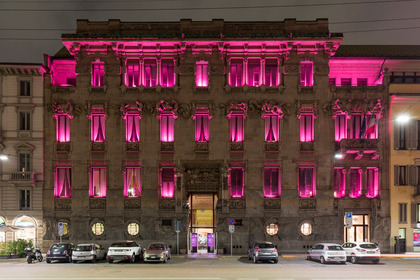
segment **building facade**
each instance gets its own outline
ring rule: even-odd
[[[41,245],[44,233],[42,209],[43,194],[43,142],[44,138],[43,131],[43,82],[42,78],[43,68],[41,64],[0,64],[0,114],[1,118],[0,125],[0,150],[1,158],[0,167],[1,171],[0,182],[0,242],[13,241],[19,239],[33,240],[36,245]]]
[[[45,244],[49,244],[59,239],[56,223],[63,222],[66,230],[63,238],[77,243],[92,240],[108,245],[117,240],[134,239],[144,246],[153,241],[164,240],[176,249],[178,233],[180,253],[202,252],[211,253],[229,252],[232,237],[232,253],[245,253],[253,241],[265,240],[274,242],[281,251],[304,251],[318,241],[342,242],[349,240],[378,242],[385,252],[389,250],[390,216],[389,212],[388,153],[389,137],[385,121],[388,117],[388,95],[387,74],[382,70],[382,59],[361,59],[345,51],[335,54],[342,41],[342,34],[330,34],[325,18],[314,21],[286,20],[282,22],[225,22],[221,20],[206,22],[181,21],[164,23],[125,23],[115,19],[104,22],[78,21],[76,34],[63,34],[62,40],[65,48],[52,57],[47,57],[45,77],[45,155],[44,217],[46,224]],[[352,223],[345,224],[346,212],[353,214]]]

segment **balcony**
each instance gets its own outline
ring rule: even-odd
[[[126,142],[126,151],[129,152],[139,152],[140,150],[140,143],[138,142]]]
[[[103,142],[91,142],[91,151],[94,152],[104,152],[105,150],[105,143]]]
[[[2,178],[7,180],[7,176],[8,174],[8,180],[16,182],[29,182],[33,184],[35,184],[35,172],[12,172],[14,173],[4,174],[5,176]]]
[[[378,139],[342,139],[340,142],[340,152],[344,155],[349,154],[353,154],[355,155],[355,159],[357,160],[361,159],[364,154],[368,154],[371,155],[371,159],[374,160],[378,158],[380,156],[377,154],[378,146]]]
[[[300,152],[305,153],[313,153],[314,151],[314,142],[300,142]]]
[[[237,151],[241,152],[244,151],[244,143],[242,142],[231,142],[230,145],[230,151]]]
[[[57,142],[56,145],[56,152],[61,153],[70,153],[71,151],[71,142]]]
[[[195,142],[194,147],[195,152],[198,153],[208,153],[209,151],[209,143],[207,142]]]
[[[174,142],[161,142],[160,145],[160,150],[163,152],[173,152],[174,150]]]
[[[279,143],[277,142],[265,142],[265,151],[268,152],[272,152],[279,151]]]

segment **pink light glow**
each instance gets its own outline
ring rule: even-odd
[[[357,59],[349,58],[337,58],[333,57],[329,60],[329,64],[330,70],[329,77],[337,82],[337,86],[344,86],[342,83],[343,79],[349,79],[352,83],[348,86],[375,86],[382,83],[383,77],[382,72],[382,68],[384,60],[382,59],[361,58]]]
[[[90,177],[89,196],[92,197],[106,197],[107,184],[106,175],[106,168],[104,167],[91,167],[90,170]]]
[[[139,115],[131,114],[127,114],[125,118],[126,120],[126,141],[129,142],[136,142],[140,141],[140,117]]]
[[[350,131],[350,139],[360,139],[361,133],[362,120],[363,116],[359,113],[359,114],[356,113],[351,115],[350,122],[351,126]]]
[[[230,115],[230,134],[231,142],[243,142],[244,138],[244,116],[242,115]]]
[[[243,197],[244,191],[244,169],[241,167],[232,167],[231,169],[230,167],[229,181],[231,196],[232,197],[237,197],[235,198]]]
[[[367,180],[366,193],[366,197],[370,198],[374,198],[379,196],[379,169],[374,167],[368,167],[367,170]]]
[[[351,168],[349,173],[350,179],[349,177],[350,185],[350,191],[349,196],[352,198],[356,198],[361,197],[362,193],[362,172],[361,168]]]
[[[301,86],[313,86],[313,62],[311,61],[302,61],[301,64],[301,70],[300,72],[301,76],[300,80],[301,84]]]
[[[168,198],[172,198],[174,197],[175,187],[175,178],[176,180],[175,172],[175,168],[171,167],[165,167],[161,168],[161,197]]]
[[[265,79],[264,84],[271,87],[273,86],[277,86],[280,84],[279,81],[278,60],[276,59],[266,59],[265,64]]]
[[[91,141],[96,142],[104,142],[105,140],[105,122],[106,116],[102,114],[92,114],[91,117]]]
[[[244,82],[244,70],[243,63],[244,63],[242,59],[233,59],[230,61],[230,65],[229,82],[230,86],[236,86],[234,87],[243,86]]]
[[[335,118],[335,141],[339,141],[342,139],[346,139],[347,137],[347,115],[345,114],[337,114]]]
[[[161,142],[174,142],[174,123],[175,119],[174,116],[170,115],[161,115],[160,120],[160,136]]]
[[[124,196],[127,197],[140,197],[141,195],[142,188],[141,183],[141,168],[139,167],[127,167],[125,168],[124,177]]]
[[[300,141],[303,142],[310,142],[314,141],[314,115],[312,114],[302,114],[300,117]]]
[[[209,140],[209,115],[207,114],[196,114],[195,119],[195,141],[198,142],[208,142]]]
[[[260,59],[248,59],[247,70],[247,85],[257,87],[255,86],[260,86],[262,81],[261,80],[261,63]]]
[[[277,142],[279,138],[279,116],[277,115],[266,115],[264,119],[265,119],[265,141],[268,142]]]
[[[264,197],[280,197],[281,193],[280,174],[280,168],[278,167],[265,167],[264,170]]]
[[[76,77],[77,75],[75,71],[76,65],[76,61],[72,60],[61,60],[55,59],[49,61],[49,66],[51,70],[51,83],[52,85],[63,86],[76,86]]]
[[[55,177],[54,196],[57,197],[71,197],[72,183],[71,167],[56,167]]]
[[[209,78],[208,77],[208,62],[206,61],[200,61],[196,63],[196,86],[201,87],[207,87]]]
[[[125,79],[125,85],[128,87],[136,87],[140,85],[140,65],[138,60],[129,59],[131,60],[127,60],[126,70]]]
[[[91,83],[92,86],[96,87],[100,87],[104,86],[104,62],[98,61],[92,63]]]
[[[346,170],[343,168],[339,167],[335,167],[334,170],[334,197],[337,198],[343,198],[345,197],[346,183]]]
[[[164,87],[173,87],[175,84],[174,62],[174,60],[162,60],[161,67],[161,85]]]
[[[315,197],[316,195],[316,183],[315,168],[313,167],[299,167],[299,197]]]
[[[157,86],[158,82],[158,78],[157,63],[155,59],[145,59],[144,64],[144,71],[143,76],[144,74],[143,82],[145,87],[153,87]]]
[[[70,121],[71,117],[67,114],[57,114],[55,115],[56,121],[56,138],[57,142],[69,142],[70,140]]]

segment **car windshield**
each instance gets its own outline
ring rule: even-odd
[[[272,244],[259,244],[259,246],[258,247],[263,249],[266,248],[274,248],[276,247]]]
[[[80,245],[82,246],[77,246],[75,249],[75,251],[91,251],[92,249],[93,248],[89,245]]]
[[[367,249],[376,249],[377,247],[376,245],[372,243],[367,243],[369,244],[360,244],[360,248]]]
[[[164,248],[163,244],[151,244],[148,249],[151,250],[164,250]]]
[[[69,246],[66,244],[53,244],[51,248],[52,249],[65,249]]]
[[[135,247],[138,245],[134,242],[117,242],[119,243],[114,243],[109,247]]]
[[[337,245],[338,246],[332,245],[334,246],[328,246],[328,250],[335,251],[343,251],[343,248],[342,247]]]

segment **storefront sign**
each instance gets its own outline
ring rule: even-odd
[[[210,247],[214,247],[214,234],[212,233],[208,233],[207,236],[207,246]]]
[[[420,229],[414,229],[413,236],[413,243],[414,247],[420,247]]]
[[[197,247],[197,233],[192,233],[191,236],[191,246],[193,247]]]

